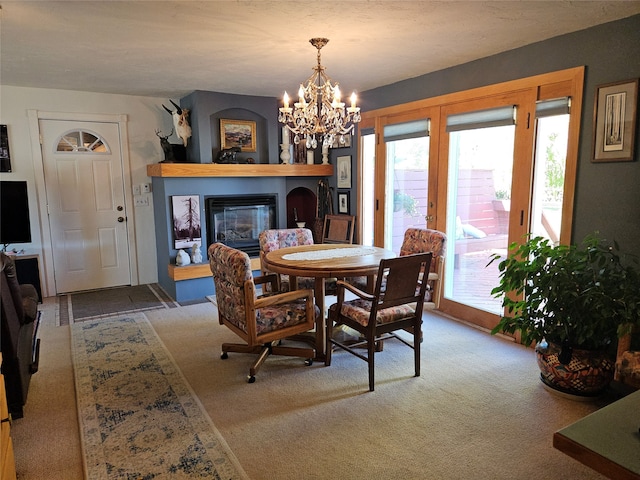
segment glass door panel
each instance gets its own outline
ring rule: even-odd
[[[510,125],[455,131],[449,134],[449,151],[446,232],[448,237],[445,269],[444,298],[498,315],[502,314],[501,300],[493,298],[489,292],[498,284],[498,272],[496,263],[486,268],[490,255],[494,253],[506,253],[508,245],[509,219],[514,154],[515,126]]]
[[[374,240],[375,202],[375,166],[376,162],[375,151],[375,133],[361,135],[361,157],[362,161],[360,189],[361,193],[361,209],[362,227],[361,243],[366,246],[374,246]]]
[[[425,228],[428,202],[429,136],[390,141],[386,143],[386,170],[385,199],[384,248],[399,253],[405,232],[409,227]]]
[[[535,159],[534,164],[534,181],[532,203],[531,225],[530,230],[533,236],[541,236],[549,239],[556,244],[560,241],[562,218],[569,124],[569,114],[538,118],[537,122]]]

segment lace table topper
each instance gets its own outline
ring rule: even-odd
[[[302,261],[317,260],[322,260],[346,257],[363,256],[372,254],[376,252],[376,249],[372,247],[357,247],[355,248],[338,248],[305,252],[300,252],[283,255],[284,260]]]

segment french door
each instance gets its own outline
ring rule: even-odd
[[[498,283],[497,261],[488,267],[492,254],[507,255],[509,244],[523,242],[528,234],[544,236],[557,243],[570,243],[584,70],[580,67],[506,83],[363,113],[360,129],[358,208],[363,242],[399,251],[402,232],[412,225],[444,231],[447,235],[443,296],[439,310],[486,328],[492,328],[503,313],[501,298],[493,298],[490,292]],[[402,130],[419,121],[426,121],[429,126],[425,137],[418,129],[403,136]]]
[[[502,300],[491,297],[491,289],[497,285],[499,272],[495,263],[487,267],[492,254],[506,255],[509,244],[524,237],[528,230],[528,223],[533,150],[533,127],[527,120],[530,116],[529,105],[533,104],[529,91],[463,102],[441,108],[440,155],[443,167],[438,185],[445,205],[444,230],[447,235],[443,297],[440,304],[442,310],[488,328],[493,327],[502,313]]]
[[[410,227],[425,228],[429,221],[434,222],[433,212],[436,202],[435,184],[437,163],[431,163],[431,152],[435,145],[429,133],[432,126],[430,115],[435,114],[427,108],[407,114],[385,117],[375,129],[362,129],[360,137],[361,162],[360,191],[360,215],[362,219],[363,244],[380,246],[399,253],[405,231]]]

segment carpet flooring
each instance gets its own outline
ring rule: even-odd
[[[87,478],[94,480],[164,478],[168,480],[185,478],[212,479],[246,479],[246,475],[184,379],[143,313],[80,322],[71,327],[73,364],[75,373],[80,425]]]
[[[216,307],[209,302],[185,307],[156,309],[143,312],[201,405],[252,480],[323,480],[329,478],[356,480],[403,478],[413,480],[515,480],[535,478],[561,478],[565,480],[599,480],[605,478],[552,447],[553,433],[618,398],[615,393],[587,402],[577,402],[549,392],[541,384],[533,350],[429,311],[424,315],[421,377],[413,378],[412,351],[396,341],[389,341],[376,360],[376,391],[367,392],[367,364],[345,352],[336,352],[329,368],[318,362],[306,367],[300,358],[269,357],[251,386],[246,381],[247,369],[255,356],[235,353],[225,360],[220,359],[221,343],[238,341],[237,336],[218,322]],[[12,435],[20,480],[82,480],[82,460],[76,404],[82,404],[84,394],[75,391],[71,360],[69,331],[86,323],[60,327],[55,320],[58,296],[44,301],[40,371],[33,376],[24,418],[13,422]]]

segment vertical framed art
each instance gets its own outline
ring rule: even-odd
[[[339,192],[338,195],[338,213],[341,214],[349,214],[350,212],[350,206],[349,193],[347,192]]]
[[[351,189],[351,156],[341,156],[337,158],[337,163],[336,167],[337,173],[337,188],[342,189]]]
[[[201,245],[201,231],[200,208],[199,195],[175,195],[171,196],[172,210],[172,217],[174,244],[174,248],[177,250],[181,249],[192,248],[194,243]]]
[[[594,143],[593,162],[633,161],[633,155],[638,98],[638,79],[625,81],[602,85],[596,88],[594,107]]]
[[[11,172],[11,163],[9,146],[8,133],[7,125],[3,124],[0,127],[0,172]]]

